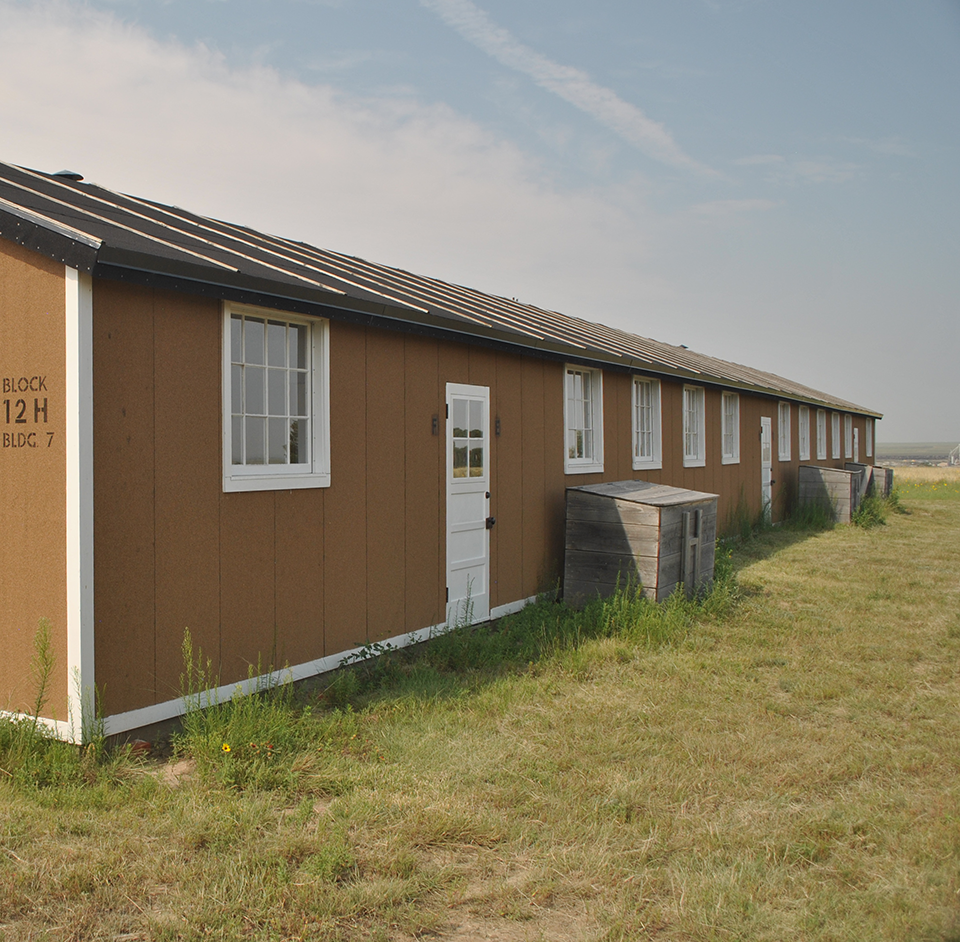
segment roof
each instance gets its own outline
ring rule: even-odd
[[[271,235],[81,181],[75,174],[48,174],[0,162],[0,236],[95,276],[198,291],[227,299],[256,301],[289,310],[360,316],[373,323],[424,330],[534,350],[566,359],[746,390],[878,417],[879,413],[772,374],[564,314]]]

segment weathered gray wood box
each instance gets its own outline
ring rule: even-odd
[[[889,497],[893,489],[894,477],[894,469],[885,467],[873,466],[873,483],[874,493],[880,497]]]
[[[858,507],[866,484],[862,466],[843,469],[801,465],[799,471],[799,502],[801,507],[810,506],[820,507],[832,515],[834,520],[839,523],[850,523],[853,513]]]
[[[893,482],[893,469],[849,462],[844,465],[847,470],[861,471],[863,475],[860,492],[861,498],[867,494],[873,494],[881,498],[888,497],[891,493]]]
[[[617,586],[640,585],[645,596],[659,601],[667,598],[681,581],[690,593],[713,580],[717,523],[717,495],[640,481],[627,481],[568,488],[566,492],[566,525],[564,599],[574,606],[594,597],[612,595]]]

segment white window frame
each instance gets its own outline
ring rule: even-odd
[[[222,333],[222,439],[223,491],[239,492],[330,487],[329,354],[329,323],[326,319],[304,317],[277,310],[226,303],[223,308]],[[307,462],[300,464],[233,465],[233,458],[231,318],[235,315],[306,326],[308,330],[307,350],[309,355],[307,370],[310,387],[308,391],[309,453]]]
[[[799,460],[804,461],[810,460],[810,414],[809,407],[800,404],[798,415],[798,440]]]
[[[722,395],[721,404],[721,464],[737,464],[740,460],[740,398],[738,393],[724,391]]]
[[[563,391],[564,415],[564,470],[566,474],[598,473],[603,471],[603,437],[602,370],[567,363],[564,370]],[[592,449],[588,448],[584,437],[584,455],[570,457],[570,432],[585,432],[589,426],[592,431]],[[572,395],[573,376],[577,374],[589,378],[589,415],[582,399],[578,401]],[[571,414],[571,409],[576,413],[579,409],[580,415]]]
[[[790,403],[782,401],[778,403],[778,460],[782,462],[791,461],[791,408]]]
[[[827,431],[826,414],[825,410],[817,409],[816,448],[817,460],[825,460],[827,456]]]
[[[700,467],[705,466],[705,387],[684,385],[682,409],[683,415],[683,467]]]
[[[838,460],[841,456],[840,425],[840,415],[834,411],[831,415],[831,457]]]
[[[865,453],[867,457],[873,457],[873,444],[874,420],[867,418],[865,421]]]
[[[852,417],[849,413],[844,416],[844,457],[848,460],[853,458],[853,426]]]
[[[661,403],[661,385],[659,380],[646,377],[635,377],[632,386],[632,438],[633,450],[632,466],[634,470],[652,470],[662,468]]]

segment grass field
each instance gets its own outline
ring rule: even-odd
[[[885,443],[877,442],[876,447],[876,454],[878,462],[891,458],[909,459],[919,461],[935,461],[946,460],[947,455],[957,446],[957,442],[892,443]]]
[[[424,658],[393,654],[294,700],[281,693],[192,717],[175,758],[162,762],[51,746],[18,752],[9,732],[0,737],[0,937],[6,940],[293,939],[471,942],[475,940],[960,940],[960,476],[919,479],[897,469],[905,514],[890,513],[884,526],[811,532],[784,527],[760,533],[732,550],[737,584],[726,583],[700,608],[678,603],[659,609],[623,602],[577,616],[543,601],[502,628],[441,639]]]

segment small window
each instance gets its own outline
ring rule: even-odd
[[[635,377],[633,384],[633,470],[662,468],[661,447],[661,417],[660,384],[659,380]]]
[[[847,459],[853,459],[853,431],[852,416],[848,414],[844,416],[844,457]]]
[[[704,401],[705,395],[703,387],[684,386],[683,393],[683,442],[684,446],[683,463],[685,467],[705,466],[705,420]]]
[[[838,460],[841,456],[840,429],[840,416],[836,413],[832,413],[831,418],[831,457]]]
[[[873,457],[873,442],[874,420],[868,418],[865,423],[865,448],[866,456]]]
[[[328,398],[327,320],[292,318],[284,313],[229,305],[225,307],[223,336],[223,490],[246,491],[322,487],[330,485]]]
[[[780,461],[789,461],[791,458],[791,408],[789,403],[785,402],[780,402],[778,408],[778,457]]]
[[[818,460],[825,460],[827,456],[827,435],[826,412],[821,409],[817,411],[816,444],[816,452]]]
[[[721,431],[722,443],[722,464],[728,464],[739,463],[740,457],[739,449],[740,445],[739,395],[731,392],[724,392],[722,396],[722,427]]]
[[[566,436],[565,473],[603,472],[602,419],[602,371],[579,367],[567,366],[565,373],[565,390],[564,405]]]
[[[810,414],[808,406],[799,406],[798,425],[798,437],[799,459],[802,461],[810,460]]]

